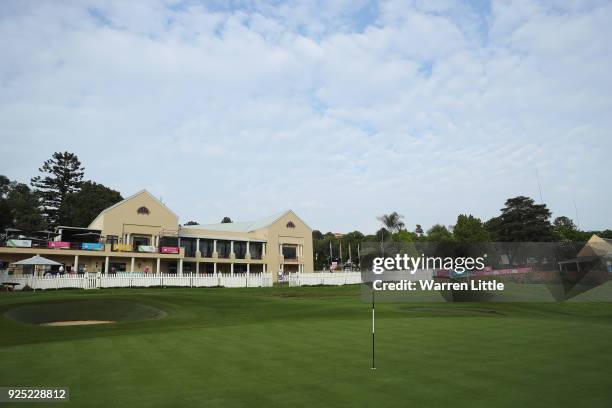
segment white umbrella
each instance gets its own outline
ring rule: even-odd
[[[20,266],[32,265],[35,267],[39,265],[47,266],[58,265],[62,265],[62,264],[52,260],[37,255],[30,258],[25,259],[17,262],[11,263],[14,265],[22,265]]]
[[[61,263],[36,255],[36,256],[16,262],[12,263],[14,265],[62,265]]]

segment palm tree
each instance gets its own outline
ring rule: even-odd
[[[394,212],[377,217],[377,218],[383,225],[386,229],[392,232],[398,232],[404,229],[405,225],[402,220],[404,217],[400,214],[394,211]]]

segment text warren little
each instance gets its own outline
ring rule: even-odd
[[[395,290],[400,291],[413,291],[417,290],[430,291],[438,291],[453,290],[457,291],[461,290],[484,291],[504,291],[504,283],[495,280],[489,281],[477,281],[473,280],[468,282],[437,282],[433,280],[424,280],[414,281],[402,280],[394,282],[385,282],[381,280],[372,281],[374,290],[379,291],[391,291]]]

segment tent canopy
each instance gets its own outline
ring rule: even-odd
[[[13,265],[63,265],[60,263],[52,260],[36,255],[36,256],[16,262],[13,263]]]

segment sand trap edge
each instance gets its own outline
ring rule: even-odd
[[[43,326],[72,326],[91,325],[108,324],[115,323],[115,321],[99,320],[73,320],[71,321],[60,321],[41,323],[38,325]]]

